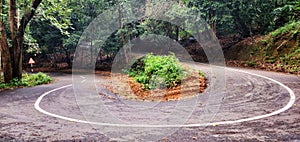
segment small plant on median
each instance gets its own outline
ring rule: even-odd
[[[146,56],[138,60],[132,65],[131,69],[127,72],[134,80],[135,81],[142,84],[145,89],[150,90],[164,87],[165,86],[169,88],[174,87],[181,83],[181,81],[186,75],[186,73],[184,69],[180,64],[178,59],[176,58],[174,54],[159,56],[160,55],[147,54]]]

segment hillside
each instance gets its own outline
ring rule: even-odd
[[[233,66],[239,66],[250,67],[272,71],[284,72],[289,73],[296,74],[300,74],[300,48],[299,44],[300,36],[300,21],[296,21],[298,22],[293,22],[285,25],[285,26],[278,29],[264,36],[257,36],[245,39],[231,47],[227,49],[224,49],[224,54],[227,61],[228,65]]]

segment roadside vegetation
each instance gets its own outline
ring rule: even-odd
[[[268,26],[274,27],[264,33],[260,34],[254,34],[253,36],[246,38],[230,47],[226,49],[224,53],[227,60],[228,65],[237,66],[243,66],[250,67],[272,71],[284,72],[289,73],[296,74],[300,75],[300,48],[299,44],[300,38],[300,2],[291,0],[292,1],[286,1],[286,3],[275,8],[271,11],[272,19],[271,24]]]
[[[2,88],[11,88],[9,86],[34,86],[36,83],[27,83],[27,75],[22,75],[23,71],[31,67],[27,63],[30,58],[34,58],[35,62],[34,67],[35,71],[54,71],[63,70],[70,71],[75,60],[83,63],[83,59],[88,58],[84,64],[91,66],[95,65],[95,69],[105,71],[110,70],[115,57],[122,47],[135,38],[142,38],[154,34],[168,37],[182,45],[190,54],[195,61],[208,62],[206,55],[201,46],[192,35],[194,31],[188,31],[193,27],[188,21],[183,21],[181,26],[164,21],[146,17],[132,22],[126,21],[126,15],[133,10],[143,11],[144,8],[152,5],[151,1],[145,1],[131,0],[132,5],[126,4],[128,0],[70,0],[66,1],[40,0],[28,0],[16,1],[0,0],[0,35],[1,67],[5,84],[1,84]],[[165,14],[166,18],[176,21],[180,19],[189,19],[195,16],[202,19],[207,23],[207,29],[211,30],[220,40],[223,48],[229,49],[225,54],[227,59],[239,62],[248,66],[293,73],[299,72],[299,34],[300,4],[299,0],[272,0],[268,1],[264,0],[255,1],[243,0],[220,1],[202,0],[178,0],[179,5],[173,4],[171,6],[161,5],[163,11],[157,11]],[[81,45],[77,45],[83,33],[95,18],[107,10],[111,10],[111,14],[105,15],[107,19],[116,19],[116,23],[107,23],[108,26],[118,24],[119,26],[114,33],[108,33],[109,37],[101,40],[97,37],[104,37],[106,31],[94,33],[96,38],[89,38]],[[165,81],[168,87],[176,85],[184,76],[184,71],[168,61],[167,66],[171,68],[170,75],[162,75],[168,71],[158,71],[155,75]],[[143,74],[131,74],[137,82],[142,83],[145,88],[151,89],[156,87],[151,85],[151,78],[147,77],[148,70]],[[132,48],[124,48],[126,61]],[[145,58],[145,63],[154,59],[160,60],[161,57],[153,57]],[[83,51],[75,55],[77,46],[83,46]],[[165,0],[157,0],[159,4],[167,2]],[[149,70],[153,65],[149,63]],[[163,58],[172,58],[168,56]]]
[[[7,89],[11,89],[21,87],[30,87],[39,85],[44,84],[50,83],[52,80],[52,78],[46,74],[39,72],[40,73],[32,74],[27,74],[27,73],[22,75],[22,79],[20,80],[16,78],[15,78],[8,83],[1,82],[0,85],[0,90]]]
[[[295,74],[300,74],[300,48],[299,44],[300,38],[300,21],[292,21],[284,26],[277,29],[264,36],[257,36],[253,38],[254,39],[249,38],[235,45],[228,50],[227,50],[225,54],[227,59],[229,60],[229,64],[237,66],[244,66],[251,67],[273,71],[283,72]]]
[[[90,56],[100,49],[99,44],[100,40],[96,39],[87,42],[84,46],[91,50],[86,50],[85,55],[81,54],[75,57],[75,52],[79,39],[83,32],[94,19],[102,13],[112,7],[117,6],[115,10],[119,11],[111,15],[111,19],[116,18],[120,24],[126,23],[124,16],[133,8],[126,4],[126,0],[97,1],[95,0],[71,0],[58,2],[50,0],[28,0],[12,2],[5,0],[0,2],[0,11],[1,17],[0,17],[2,68],[5,82],[8,83],[14,78],[22,79],[22,70],[30,67],[24,63],[28,62],[29,58],[33,58],[37,61],[35,65],[35,71],[50,71],[67,70],[71,68],[73,63],[73,58],[80,58],[80,56]],[[165,12],[168,19],[178,19],[172,13],[177,14],[183,17],[189,17],[189,10],[193,11],[208,23],[210,29],[216,34],[219,39],[226,41],[227,44],[222,44],[223,47],[230,48],[236,43],[242,40],[259,35],[264,35],[281,27],[293,20],[299,19],[300,4],[299,0],[286,0],[282,1],[274,0],[267,1],[263,0],[258,1],[240,0],[225,1],[197,0],[179,0],[178,3],[183,6],[188,8],[188,10],[179,9],[175,5],[171,7]],[[200,46],[196,46],[188,47],[190,42],[194,42],[191,32],[181,28],[182,27],[190,28],[191,25],[186,24],[179,26],[164,21],[148,18],[122,25],[106,40],[99,51],[96,63],[96,69],[109,70],[115,57],[119,50],[133,38],[146,36],[150,34],[157,34],[168,37],[177,41],[184,46],[196,61],[202,61],[206,58]],[[143,1],[131,0],[134,7],[136,3],[151,5],[148,1]],[[274,38],[275,36],[283,31],[273,32]],[[287,33],[289,29],[281,29]],[[92,60],[85,64],[93,64]],[[94,43],[93,47],[88,43]],[[96,37],[102,35],[100,32]],[[246,46],[243,50],[248,50]],[[22,40],[22,43],[17,42]],[[233,39],[228,37],[234,37]]]

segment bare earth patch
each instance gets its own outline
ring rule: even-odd
[[[100,82],[100,86],[105,88],[109,91],[121,97],[121,98],[134,100],[141,101],[166,101],[179,100],[194,97],[203,92],[207,86],[206,82],[206,78],[203,77],[198,75],[197,73],[189,75],[182,80],[181,84],[175,87],[169,88],[166,87],[161,89],[149,90],[144,89],[142,84],[135,82],[132,78],[127,75],[123,74],[115,74],[111,75],[114,77],[108,77],[108,75],[106,72],[105,76],[107,77],[108,81],[102,82]],[[109,80],[111,80],[111,83],[109,83]]]

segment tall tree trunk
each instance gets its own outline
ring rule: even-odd
[[[3,21],[3,16],[1,16],[0,19],[0,52],[2,52],[1,60],[3,69],[4,76],[4,80],[6,83],[12,80],[12,74],[11,59],[9,47],[7,37],[7,35]],[[4,4],[3,0],[0,0],[0,14],[3,14],[3,6]]]
[[[179,41],[179,26],[176,26],[175,24],[175,29],[176,37],[176,41]]]
[[[18,25],[17,22],[17,14],[16,1],[14,0],[9,0],[9,13],[8,11],[9,17],[9,23],[10,27],[11,37],[12,42],[14,42],[14,40],[15,40],[18,28],[17,25]]]
[[[22,40],[18,35],[17,37],[18,31],[18,24],[16,2],[15,0],[9,0],[9,13],[8,11],[9,17],[9,22],[11,35],[12,47],[10,50],[11,58],[12,73],[12,77],[15,78],[21,79],[22,75],[22,70],[20,73],[20,60],[21,54],[20,56],[21,45],[19,45],[19,43],[22,44]]]
[[[22,57],[23,43],[25,31],[25,29],[27,25],[32,18],[38,6],[41,2],[43,0],[35,0],[32,2],[31,9],[30,11],[25,12],[20,21],[20,25],[21,26],[17,27],[18,23],[16,17],[17,16],[16,9],[16,5],[15,0],[10,0],[10,5],[12,11],[10,11],[8,12],[12,14],[10,15],[15,15],[14,18],[11,18],[10,16],[10,20],[11,28],[17,28],[15,29],[11,29],[11,31],[15,31],[15,32],[14,36],[10,36],[12,37],[12,47],[13,51],[11,54],[12,65],[13,74],[12,72],[13,79],[14,78],[22,79]],[[14,4],[14,6],[12,5],[11,4]]]
[[[12,77],[15,78],[21,79],[22,77],[22,57],[23,41],[23,36],[17,36],[14,42],[17,44],[13,44],[12,49],[13,47],[13,54],[12,54],[14,59],[11,60],[13,60],[12,65],[12,70],[13,72]]]
[[[13,79],[12,74],[11,58],[9,50],[9,47],[7,41],[6,32],[3,24],[1,20],[0,22],[0,33],[1,31],[0,47],[1,49],[0,50],[2,53],[1,59],[2,63],[4,76],[4,80],[6,83]]]
[[[19,30],[18,28],[17,10],[16,5],[16,1],[14,0],[9,0],[9,17],[10,29],[11,35],[12,47],[10,51],[11,55],[12,77],[15,78],[21,79],[22,77],[22,48],[24,32],[24,29]],[[19,27],[19,28],[23,28],[24,27]]]
[[[19,27],[18,24],[17,11],[17,7],[16,0],[9,0],[8,3],[9,26],[12,46],[13,47],[9,47],[8,42],[7,35],[3,21],[2,17],[1,16],[0,25],[1,38],[0,41],[0,47],[2,51],[2,61],[4,72],[4,76],[5,82],[9,82],[12,78],[16,78],[21,79],[22,75],[22,59],[23,41],[24,37],[25,29],[27,25],[32,18],[39,4],[40,4],[42,0],[33,0],[31,5],[30,10],[26,11],[22,17],[19,23]],[[0,10],[0,14],[3,14],[3,9],[4,1],[0,0],[0,6],[1,4]]]
[[[65,50],[66,57],[66,61],[68,65],[68,69],[69,68],[72,66],[70,56],[70,51],[69,53],[68,49],[63,48],[64,52]]]

